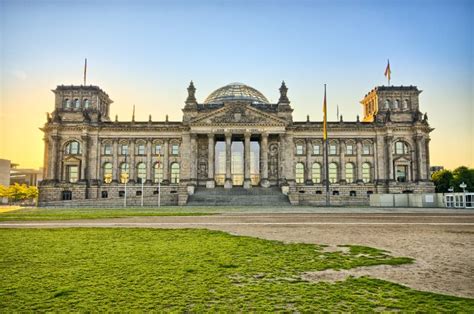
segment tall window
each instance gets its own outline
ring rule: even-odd
[[[109,143],[105,143],[103,146],[103,154],[106,155],[112,155],[112,145]]]
[[[321,146],[319,144],[315,144],[314,146],[313,144],[313,155],[320,155],[321,153]]]
[[[154,183],[162,182],[163,180],[163,166],[161,162],[156,162],[154,166]]]
[[[123,183],[128,182],[129,178],[129,165],[126,163],[122,163],[120,167],[120,179],[121,183]]]
[[[75,105],[76,110],[77,109],[80,108],[80,100],[76,98],[74,101]]]
[[[137,166],[137,182],[140,183],[144,182],[146,179],[146,167],[145,163],[139,163]]]
[[[123,155],[128,155],[129,153],[129,148],[128,144],[121,144],[120,147],[120,154]]]
[[[145,144],[143,143],[138,143],[136,149],[136,154],[141,155],[145,155]]]
[[[179,153],[179,144],[172,144],[172,148],[171,153],[173,155],[178,155]]]
[[[334,143],[330,143],[329,146],[329,155],[336,155],[337,153],[337,145]]]
[[[333,162],[329,164],[329,182],[332,183],[336,183],[338,179],[338,169],[337,164]]]
[[[352,144],[346,144],[346,155],[353,155],[354,153],[354,145]]]
[[[297,163],[295,169],[295,177],[296,183],[300,184],[304,183],[304,164],[302,163]]]
[[[395,144],[395,153],[398,155],[404,154],[408,154],[409,150],[408,151],[408,146],[405,142],[399,141],[398,140]]]
[[[71,100],[67,98],[64,100],[64,108],[71,108]]]
[[[155,144],[154,151],[156,155],[162,155],[162,148],[161,144]]]
[[[296,154],[299,155],[303,155],[304,153],[304,149],[302,144],[297,144],[296,147]]]
[[[66,146],[65,152],[66,154],[70,154],[75,155],[80,154],[80,146],[79,142],[75,141],[70,141]]]
[[[365,155],[370,155],[371,153],[371,144],[369,143],[363,143],[362,150],[362,154]]]
[[[180,167],[178,163],[174,163],[172,164],[171,165],[171,183],[179,183],[180,169]]]
[[[367,183],[372,181],[371,169],[371,165],[367,162],[366,162],[362,164],[362,179],[364,183]]]
[[[355,171],[354,164],[352,163],[346,163],[345,167],[345,171],[346,181],[348,183],[353,183],[354,181],[355,175]]]
[[[320,164],[316,162],[317,163],[313,163],[312,168],[312,179],[313,183],[320,183],[321,181],[321,166]]]
[[[72,183],[74,183],[78,181],[79,177],[79,167],[76,165],[68,165],[66,168],[66,181]]]
[[[399,182],[407,182],[407,168],[409,168],[405,165],[397,165],[396,168],[396,180]]]
[[[87,109],[90,107],[90,103],[89,99],[84,99],[84,108]]]
[[[111,183],[112,181],[112,172],[113,167],[111,163],[107,162],[108,163],[104,163],[103,168],[103,179],[105,183]]]

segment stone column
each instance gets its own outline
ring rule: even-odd
[[[226,174],[224,188],[232,188],[231,166],[231,153],[232,135],[231,133],[227,133],[225,134],[226,148]]]
[[[147,139],[146,153],[147,157],[146,162],[146,184],[151,184],[152,182],[152,139],[150,138]]]
[[[341,140],[340,143],[339,147],[340,149],[340,179],[341,183],[345,183],[347,182],[346,178],[345,165],[345,153],[346,147],[345,142]],[[357,169],[354,169],[358,175],[358,166],[357,164]],[[359,177],[354,177],[355,182],[358,178]]]
[[[81,136],[82,142],[82,156],[81,169],[80,180],[83,181],[87,181],[89,178],[88,170],[89,164],[89,150],[88,152],[89,136],[87,135],[83,135]]]
[[[357,146],[356,165],[356,182],[359,183],[363,182],[362,175],[362,143],[360,139],[357,139]]]
[[[169,184],[169,139],[165,139],[163,143],[163,159],[162,163],[163,171],[163,183],[165,184]]]
[[[417,135],[419,136],[416,136],[416,145],[417,159],[418,179],[418,180],[422,181],[426,179],[423,162],[424,158],[423,157],[423,138],[421,135]]]
[[[306,141],[306,169],[305,176],[306,174],[305,183],[307,185],[313,185],[312,178],[312,168],[311,163],[312,147],[312,143],[310,138],[307,138]]]
[[[430,174],[430,163],[429,146],[430,138],[426,138],[424,147],[425,149],[425,167],[426,179],[429,180],[431,179]]]
[[[190,134],[190,177],[191,183],[196,184],[197,184],[197,149],[198,151],[197,142],[197,135],[195,134]]]
[[[116,183],[120,180],[118,180],[120,169],[119,171],[118,158],[118,139],[114,139],[113,142],[113,167],[112,178],[112,182]]]
[[[248,189],[252,187],[250,176],[251,161],[250,158],[250,142],[251,134],[249,133],[245,133],[244,136],[244,188]]]
[[[215,147],[214,134],[208,134],[208,179],[206,183],[206,187],[209,188],[215,188],[214,172],[214,168],[215,160],[214,162],[215,156]]]
[[[385,141],[386,139],[387,159],[387,177],[388,181],[394,181],[395,179],[394,175],[393,158],[393,136],[386,136]]]
[[[50,168],[48,163],[49,159],[49,154],[50,142],[48,137],[44,135],[43,139],[44,143],[43,160],[43,176],[44,180],[46,180],[51,179],[49,171]]]
[[[136,182],[135,178],[136,180],[135,157],[135,140],[132,140],[130,143],[129,156],[129,181],[130,183],[134,183]]]
[[[60,137],[56,135],[53,135],[50,142],[52,143],[51,148],[51,155],[50,153],[51,158],[49,170],[50,170],[50,179],[55,180],[59,180],[60,178],[58,170],[58,164],[62,163],[58,160],[58,159],[60,147],[59,146]]]
[[[261,157],[261,176],[260,180],[262,188],[263,187],[269,187],[270,185],[269,181],[268,180],[268,134],[266,133],[262,133],[261,136],[261,145],[260,149]]]

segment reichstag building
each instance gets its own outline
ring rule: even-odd
[[[328,173],[326,177],[323,153],[323,121],[294,121],[285,83],[281,84],[278,103],[272,103],[257,89],[241,83],[233,83],[217,89],[202,102],[197,102],[195,86],[192,81],[187,89],[188,95],[184,105],[182,121],[154,121],[150,115],[148,121],[121,121],[111,116],[112,99],[98,86],[59,86],[54,90],[55,98],[54,111],[47,115],[47,121],[43,128],[45,148],[44,155],[44,179],[40,184],[39,206],[106,206],[169,205],[208,205],[217,204],[242,205],[234,195],[241,195],[246,200],[260,200],[261,204],[325,205],[325,177],[329,180],[331,204],[342,205],[367,205],[371,193],[416,193],[433,192],[434,188],[429,176],[429,133],[433,130],[419,108],[419,89],[414,86],[378,86],[367,93],[361,101],[363,114],[354,121],[328,121]]]

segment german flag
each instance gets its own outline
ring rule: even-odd
[[[389,60],[387,60],[387,64],[386,69],[384,74],[387,78],[390,83],[391,76],[391,72]]]

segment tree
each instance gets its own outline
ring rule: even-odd
[[[36,186],[28,186],[25,184],[21,184],[16,183],[8,187],[0,185],[0,197],[7,197],[10,202],[16,202],[31,199],[36,199],[38,196],[38,190]]]
[[[432,176],[432,179],[435,185],[435,191],[438,193],[446,193],[453,184],[453,173],[449,170],[440,170],[435,172],[434,172]]]
[[[464,166],[463,166],[456,168],[453,172],[453,184],[454,190],[458,192],[462,192],[462,189],[458,186],[463,182],[467,185],[466,190],[467,191],[474,191],[474,168],[468,168]]]

